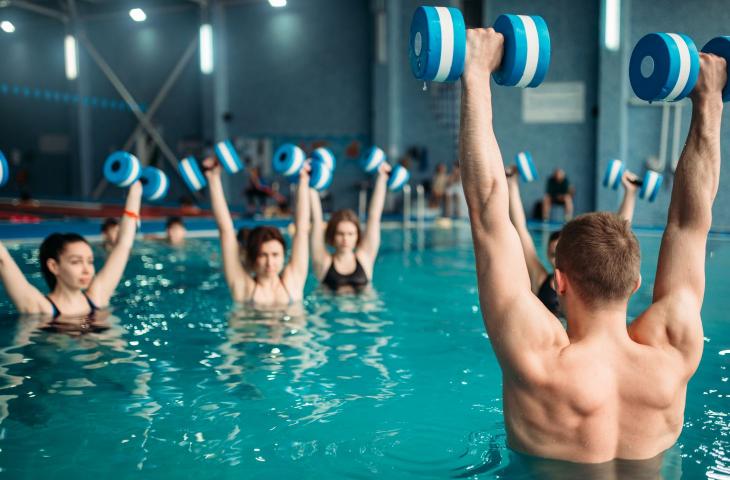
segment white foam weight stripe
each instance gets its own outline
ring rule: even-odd
[[[324,173],[320,176],[317,183],[311,187],[319,191],[323,189],[328,183],[332,175],[332,171],[326,168]]]
[[[535,75],[537,68],[540,52],[540,48],[539,39],[536,26],[534,21],[530,16],[522,15],[517,15],[523,23],[526,37],[526,47],[527,51],[525,68],[523,72],[522,76],[516,86],[523,88],[531,83]]]
[[[226,164],[226,170],[231,173],[236,173],[239,169],[237,164],[231,154],[226,142],[219,142],[218,146],[222,156],[221,160]]]
[[[4,167],[4,163],[2,162],[0,162],[0,185],[4,184],[5,182],[5,177],[7,174],[3,167]],[[0,153],[1,156],[3,154],[1,153]]]
[[[439,22],[441,30],[441,48],[439,66],[438,70],[434,78],[435,82],[442,82],[446,80],[451,69],[454,55],[454,41],[453,20],[447,7],[435,7],[439,17]]]
[[[192,185],[196,191],[202,189],[203,187],[199,181],[197,176],[190,165],[190,161],[186,158],[181,161],[182,170],[183,169],[188,180]]]
[[[526,181],[531,182],[535,180],[526,155],[524,152],[520,152],[517,157],[520,164],[521,169]]]
[[[679,67],[680,67],[678,79],[674,87],[664,100],[670,101],[674,101],[681,93],[685,88],[690,75],[691,63],[689,48],[686,42],[680,35],[672,33],[667,33],[675,42],[677,46],[679,54]]]
[[[302,167],[306,159],[303,150],[296,148],[293,151],[293,157],[291,160],[290,167],[285,171],[283,173],[284,176],[290,176],[298,174]]]
[[[139,161],[133,155],[129,155],[132,157],[132,169],[130,174],[125,181],[119,184],[118,186],[123,188],[127,187],[131,185],[139,178],[140,174],[141,166]]]
[[[608,187],[613,188],[615,183],[618,181],[618,177],[621,173],[621,171],[623,166],[622,162],[618,161],[613,161],[611,165],[611,170],[609,178]]]
[[[653,193],[657,186],[658,178],[659,180],[659,175],[654,172],[650,172],[645,181],[646,182],[643,186],[643,199],[650,199]]]

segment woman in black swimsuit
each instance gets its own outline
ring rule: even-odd
[[[89,244],[82,236],[71,233],[54,233],[47,237],[40,246],[40,260],[42,274],[51,292],[45,296],[27,280],[5,247],[0,242],[0,275],[10,298],[22,314],[39,314],[51,317],[55,323],[61,317],[69,317],[84,318],[88,326],[88,318],[101,308],[106,308],[123,274],[133,244],[140,207],[142,188],[140,183],[136,182],[129,189],[117,242],[110,252],[102,269],[96,274],[95,269],[93,252]]]
[[[387,188],[387,183],[390,166],[384,161],[379,168],[372,197],[369,205],[366,231],[362,235],[357,215],[351,210],[341,210],[333,213],[323,234],[324,225],[321,203],[317,192],[310,189],[312,212],[312,229],[310,238],[313,266],[315,275],[321,283],[337,293],[360,292],[369,285],[373,275],[373,269],[380,245],[380,226]],[[334,248],[334,253],[329,253],[326,244]]]

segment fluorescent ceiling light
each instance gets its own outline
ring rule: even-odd
[[[200,66],[202,74],[209,74],[213,72],[214,65],[213,60],[213,39],[212,26],[209,24],[203,24],[200,28],[199,36],[200,60]]]
[[[78,68],[77,45],[75,38],[71,35],[67,35],[64,42],[65,58],[65,72],[68,80],[75,80],[78,75]]]
[[[147,17],[145,13],[142,9],[138,8],[134,8],[129,11],[129,14],[132,19],[136,22],[141,22],[145,21]]]
[[[613,51],[618,51],[620,46],[620,38],[621,0],[604,0],[604,45],[606,49]]]
[[[278,8],[285,7],[287,3],[286,0],[269,0],[270,5],[273,7]]]
[[[15,26],[9,21],[4,21],[0,22],[0,29],[7,33],[11,33],[15,32]]]

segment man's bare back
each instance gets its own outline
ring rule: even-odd
[[[500,64],[503,38],[491,29],[480,29],[467,32],[467,61],[463,79],[460,154],[464,188],[469,207],[476,257],[480,298],[485,324],[503,373],[504,412],[509,446],[523,453],[574,462],[599,463],[619,459],[652,459],[675,443],[682,429],[687,384],[699,364],[704,343],[700,313],[704,291],[704,265],[705,245],[711,222],[711,206],[717,191],[720,165],[719,137],[722,109],[721,92],[726,80],[725,60],[702,54],[700,78],[692,95],[693,115],[688,139],[676,172],[668,220],[660,252],[652,305],[627,327],[627,299],[640,287],[638,243],[627,222],[612,214],[587,214],[567,224],[557,245],[555,284],[567,322],[567,331],[533,294],[520,242],[509,217],[507,185],[501,156],[492,125],[490,74]]]

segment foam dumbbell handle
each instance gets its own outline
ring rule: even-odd
[[[227,172],[230,174],[234,174],[242,169],[242,163],[233,145],[229,140],[216,143],[214,149],[219,161]]]
[[[537,171],[532,158],[531,154],[528,152],[520,152],[516,155],[515,160],[520,177],[524,182],[529,183],[535,181],[538,177]]]
[[[543,18],[539,16],[517,15],[502,14],[498,17],[493,27],[498,32],[502,34],[504,38],[503,56],[501,66],[493,75],[496,83],[504,86],[529,87],[535,87],[542,83],[547,73],[550,62],[551,48],[549,33],[547,26]]]
[[[272,165],[275,172],[288,177],[297,175],[304,164],[306,157],[303,150],[294,144],[287,143],[280,146],[275,152],[272,161]]]
[[[105,178],[110,183],[125,188],[133,184],[140,176],[142,168],[138,159],[133,155],[127,152],[121,151],[116,151],[109,155],[105,161],[103,169]]]
[[[154,201],[159,200],[165,197],[169,188],[169,181],[167,175],[157,168],[148,166],[143,169],[140,176],[140,180],[143,186],[143,197],[150,201]]]
[[[602,182],[603,186],[614,190],[618,189],[625,169],[623,162],[621,160],[613,159],[608,163]]]
[[[409,181],[410,177],[410,173],[406,168],[401,165],[397,165],[393,167],[393,168],[388,179],[387,184],[389,190],[395,192],[401,190],[405,184]]]
[[[0,187],[4,186],[8,182],[9,178],[9,166],[6,158],[0,150]]]
[[[629,67],[629,75],[632,88],[636,96],[646,101],[677,101],[683,99],[691,92],[695,85],[699,74],[699,55],[693,41],[686,35],[674,33],[650,33],[641,38],[632,52]]]
[[[641,182],[641,188],[639,192],[639,197],[652,203],[656,198],[663,181],[663,177],[660,173],[650,170],[645,173],[643,180]]]
[[[360,163],[363,170],[367,173],[373,173],[377,172],[380,166],[387,158],[384,151],[379,148],[374,146],[367,150],[365,154],[361,159]]]
[[[178,171],[186,184],[191,191],[196,192],[204,188],[208,184],[203,174],[200,169],[196,160],[193,156],[190,156],[185,158],[178,163]]]
[[[702,52],[714,54],[724,58],[726,60],[728,71],[728,77],[730,80],[730,36],[719,36],[711,40],[702,48]],[[723,102],[730,101],[730,82],[727,81],[722,93]]]

